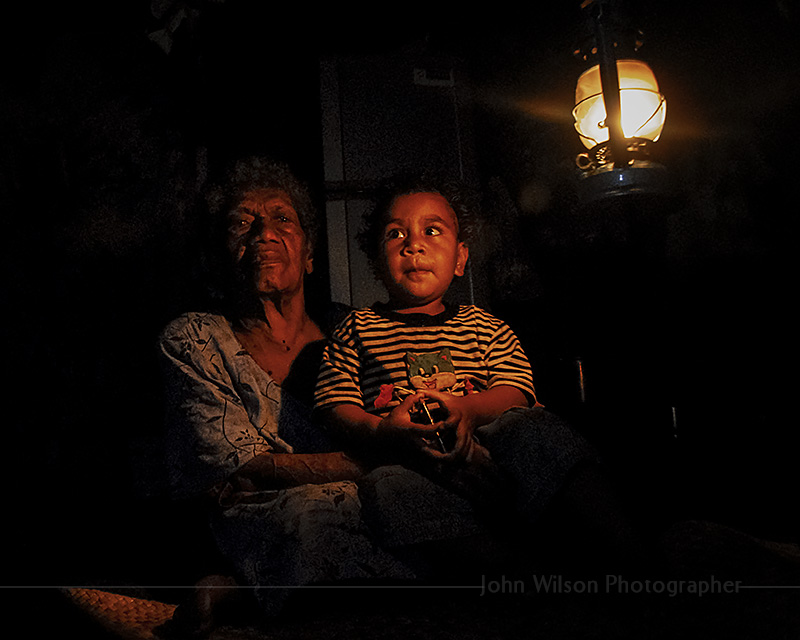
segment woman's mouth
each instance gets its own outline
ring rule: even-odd
[[[283,262],[282,256],[277,251],[262,251],[255,253],[252,257],[252,261],[254,265],[264,266],[278,264]]]

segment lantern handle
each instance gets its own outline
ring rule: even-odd
[[[600,68],[600,83],[607,116],[606,123],[609,130],[609,138],[608,145],[615,166],[623,167],[628,164],[627,147],[622,130],[620,88],[616,56],[614,51],[615,41],[613,34],[609,34],[605,6],[610,0],[590,0],[586,7],[593,7],[592,18]]]

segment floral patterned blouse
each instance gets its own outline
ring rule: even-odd
[[[253,359],[238,341],[229,322],[219,314],[190,312],[177,318],[168,324],[160,336],[159,345],[163,362],[167,411],[167,463],[171,490],[174,497],[191,497],[206,493],[258,454],[268,452],[278,453],[305,452],[329,450],[324,434],[310,424],[310,405],[300,401],[275,382]],[[313,391],[315,377],[306,382]]]

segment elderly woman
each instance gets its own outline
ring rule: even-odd
[[[376,545],[362,521],[356,480],[364,471],[356,461],[333,449],[308,417],[324,333],[308,314],[304,297],[304,276],[312,271],[316,224],[309,194],[285,167],[255,158],[238,162],[208,198],[211,212],[224,222],[224,243],[228,261],[222,276],[225,294],[219,312],[190,312],[170,322],[159,338],[165,375],[168,428],[168,463],[173,496],[201,503],[208,515],[215,543],[239,580],[255,586],[261,610],[268,614],[279,612],[289,592],[275,587],[380,577],[396,579],[411,577],[410,570]]]

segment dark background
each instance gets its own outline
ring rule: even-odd
[[[794,0],[757,3],[647,1],[627,4],[628,16],[646,34],[641,56],[652,65],[668,102],[667,125],[654,153],[669,172],[670,188],[663,194],[582,204],[573,159],[582,148],[572,128],[573,87],[584,66],[571,55],[584,23],[577,1],[453,12],[407,5],[347,13],[330,8],[284,7],[241,1],[152,3],[140,1],[10,9],[5,15],[0,82],[0,186],[6,395],[6,584],[146,584],[170,562],[168,510],[159,507],[157,446],[162,427],[155,340],[161,327],[176,314],[203,304],[196,198],[208,167],[234,155],[263,152],[290,162],[324,205],[319,89],[319,56],[420,52],[458,57],[468,75],[471,100],[466,106],[478,174],[497,224],[481,246],[490,307],[518,331],[533,361],[542,402],[572,418],[620,464],[621,476],[633,487],[657,485],[641,499],[664,492],[682,516],[713,518],[764,536],[796,540],[799,531],[794,496],[797,485],[794,350],[796,144],[791,129],[800,113],[797,37],[800,9]],[[181,9],[186,12],[167,52],[151,39]],[[575,358],[586,367],[586,404],[578,403]],[[320,267],[314,287],[325,293],[325,272]]]

